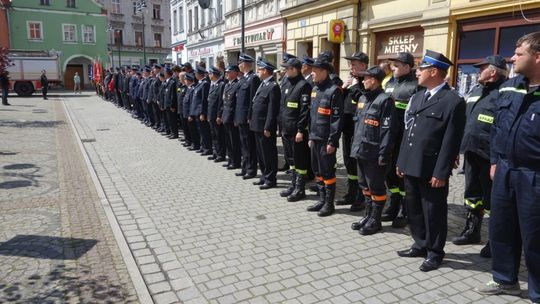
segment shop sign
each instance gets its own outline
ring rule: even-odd
[[[342,43],[345,39],[345,22],[339,19],[329,20],[329,25],[328,36],[327,38],[329,42],[336,43]]]
[[[377,39],[379,42],[378,55],[383,56],[394,55],[400,52],[407,52],[413,54],[421,54],[423,50],[423,34],[420,30],[419,32],[406,33],[402,34],[392,34],[382,35]]]
[[[189,55],[190,57],[194,57],[206,55],[214,53],[213,50],[213,48],[207,47],[203,48],[193,50],[189,50]]]
[[[273,39],[274,33],[274,28],[270,28],[263,31],[254,33],[252,34],[246,34],[244,40],[246,45],[247,44],[252,44],[257,42],[274,40]],[[241,37],[237,37],[233,38],[233,45],[236,46],[241,45],[241,41],[242,41]]]

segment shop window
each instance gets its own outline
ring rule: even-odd
[[[473,59],[485,57],[493,53],[493,48],[495,41],[495,29],[486,29],[488,30],[483,30],[467,32],[463,32],[460,36],[460,44],[459,59]]]
[[[521,19],[514,16],[510,17],[506,16],[501,16],[483,20],[481,19],[474,21],[467,21],[460,25],[460,33],[459,33],[456,65],[455,86],[461,95],[466,96],[472,87],[476,85],[479,74],[479,69],[473,67],[473,64],[482,61],[486,56],[498,54],[506,58],[510,75],[513,75],[512,68],[510,60],[514,53],[516,41],[525,34],[537,31],[540,31],[540,24],[527,24]]]
[[[515,49],[515,45],[518,39],[524,35],[533,32],[540,31],[540,24],[534,24],[530,25],[519,26],[506,28],[501,28],[500,33],[500,38],[499,43],[498,54],[499,54],[505,57],[512,57],[514,53]]]

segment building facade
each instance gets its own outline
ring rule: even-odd
[[[452,0],[450,8],[450,30],[449,39],[451,46],[449,52],[456,65],[453,76],[456,88],[460,93],[465,94],[476,84],[479,72],[473,65],[489,55],[498,54],[506,58],[512,75],[514,74],[510,60],[514,53],[516,40],[527,33],[540,31],[540,2],[531,0],[526,1],[482,0],[478,1],[464,0]]]
[[[110,26],[107,35],[109,55],[114,66],[123,65],[140,65],[166,62],[170,52],[171,38],[170,23],[170,5],[169,1],[159,0],[135,0],[131,1],[121,0],[96,0],[104,5],[107,12],[107,21]],[[146,6],[141,10],[137,9],[142,2]]]
[[[285,26],[279,10],[279,4],[278,0],[245,0],[245,52],[254,57],[262,56],[270,61],[279,65],[285,48],[286,36]],[[225,0],[225,25],[224,36],[225,58],[228,63],[236,63],[241,49],[241,0]]]
[[[98,60],[104,63],[108,63],[106,32],[106,13],[102,5],[92,0],[79,0],[59,1],[41,0],[37,1],[13,0],[8,11],[11,50],[28,51],[45,51],[53,55],[58,55],[60,68],[66,87],[70,87],[75,72],[80,73],[83,85],[89,86],[89,69],[94,61]]]
[[[171,43],[172,59],[173,63],[178,64],[187,62],[187,51],[186,47],[187,41],[187,8],[185,0],[170,0],[170,4],[171,10],[170,9],[171,27]]]
[[[322,51],[331,51],[334,55],[334,69],[338,72],[342,79],[346,79],[348,72],[348,68],[347,61],[342,58],[353,53],[360,48],[357,31],[359,27],[358,10],[360,3],[356,0],[318,0],[314,1],[310,0],[281,0],[280,5],[280,10],[283,17],[286,21],[286,33],[287,41],[286,46],[287,52],[293,53],[300,57],[306,55],[311,57],[315,57]],[[336,28],[330,26],[333,20],[337,20],[345,25],[344,28],[338,29],[344,33],[344,38],[342,42],[332,42],[332,35],[337,33]]]
[[[204,61],[208,67],[215,65],[217,61],[223,61],[224,55],[224,31],[223,4],[223,0],[209,0],[208,8],[202,8],[197,0],[186,0],[187,12],[187,42],[186,46],[187,52],[187,60],[193,64],[197,64]]]

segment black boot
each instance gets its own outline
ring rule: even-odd
[[[363,194],[359,193],[358,193],[356,198],[354,202],[352,204],[349,210],[351,212],[357,212],[361,211],[365,209],[364,196]]]
[[[343,197],[342,199],[336,201],[336,205],[350,205],[354,203],[357,197],[358,193],[359,186],[358,184],[358,180],[354,180],[348,179],[348,188],[347,192]]]
[[[334,201],[335,196],[336,184],[334,183],[335,184],[327,185],[325,187],[326,196],[325,199],[325,203],[318,213],[318,216],[323,217],[329,216],[333,214],[335,210]]]
[[[397,216],[392,222],[392,227],[395,228],[402,228],[406,227],[408,223],[407,214],[407,209],[406,205],[404,201],[402,201],[400,210]]]
[[[480,254],[481,257],[487,258],[491,258],[491,252],[490,245],[489,241],[488,241],[485,246],[481,249]]]
[[[286,197],[290,196],[293,192],[295,188],[296,184],[296,178],[297,174],[295,170],[293,170],[292,173],[290,186],[286,189],[281,191],[280,194],[281,197]]]
[[[362,227],[359,232],[362,235],[371,235],[376,233],[382,229],[381,218],[385,202],[381,200],[381,202],[377,201],[372,203],[372,209],[371,216],[367,222]]]
[[[467,215],[467,219],[466,222],[465,227],[460,236],[453,238],[452,242],[456,245],[476,244],[481,242],[481,227],[483,215],[483,210],[470,210]]]
[[[318,181],[316,185],[317,185],[319,197],[319,201],[316,203],[312,205],[307,208],[307,211],[314,212],[318,212],[322,208],[325,203],[325,199],[326,195],[325,186],[323,181]]]
[[[296,177],[295,189],[294,190],[286,199],[290,202],[295,202],[303,199],[306,197],[305,190],[305,176],[302,174],[297,174]]]
[[[400,206],[402,205],[402,196],[398,193],[392,193],[389,207],[385,210],[381,217],[381,221],[385,222],[389,221],[393,221],[397,216],[400,210]]]
[[[351,225],[351,229],[354,230],[360,230],[365,224],[369,219],[371,217],[372,209],[373,206],[371,198],[367,196],[365,196],[365,205],[366,207],[365,212],[365,216],[357,222],[355,222]]]

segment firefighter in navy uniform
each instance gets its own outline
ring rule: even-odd
[[[491,146],[490,160],[493,183],[490,216],[490,242],[492,257],[492,271],[493,279],[485,286],[476,290],[488,295],[501,294],[521,295],[518,276],[520,272],[521,254],[524,253],[528,274],[528,297],[534,303],[540,303],[540,148],[540,32],[533,32],[518,39],[514,55],[512,59],[514,70],[519,75],[505,82],[499,89]]]
[[[351,205],[350,211],[354,212],[361,211],[364,207],[364,196],[359,192],[358,169],[356,158],[351,155],[351,149],[354,136],[355,124],[353,121],[357,107],[357,103],[362,94],[364,88],[359,74],[367,69],[369,61],[369,57],[363,52],[358,52],[344,58],[350,61],[350,77],[343,85],[344,92],[343,127],[342,147],[343,159],[347,173],[347,180],[348,188],[347,192],[342,199],[336,201],[336,205]]]
[[[456,159],[459,155],[459,149],[465,122],[465,101],[445,81],[448,69],[453,63],[443,55],[434,51],[428,50],[416,72],[418,83],[426,89],[420,91],[411,98],[405,114],[405,128],[398,158],[396,172],[399,176],[404,178],[409,228],[415,243],[409,249],[398,251],[398,255],[402,257],[426,257],[420,267],[421,271],[426,272],[438,269],[444,257],[444,249],[447,233],[447,212],[448,182]]]
[[[481,239],[481,225],[485,210],[490,211],[491,191],[492,182],[489,175],[490,169],[490,137],[498,95],[498,90],[502,83],[506,81],[507,70],[505,58],[498,56],[489,56],[483,61],[473,66],[480,68],[479,83],[468,95],[466,108],[467,120],[461,146],[461,152],[464,156],[465,188],[464,193],[465,205],[468,212],[465,227],[461,234],[452,240],[453,244],[460,245],[480,243]],[[483,257],[490,257],[489,242],[480,252]]]
[[[400,145],[404,127],[404,117],[406,108],[410,99],[418,89],[418,83],[413,68],[415,64],[413,54],[401,52],[396,57],[391,58],[394,81],[387,82],[385,92],[393,97],[397,116],[396,123],[396,142],[392,154],[392,161],[391,168],[395,168],[400,149]],[[405,194],[403,180],[396,174],[395,170],[389,170],[386,179],[386,184],[391,194],[389,207],[384,212],[381,218],[383,222],[388,221],[392,221],[392,227],[397,228],[405,227],[407,223],[405,206],[402,202]]]
[[[286,76],[287,80],[281,89],[282,93],[281,97],[280,116],[282,139],[285,158],[292,171],[291,184],[288,188],[280,192],[280,197],[287,197],[288,201],[293,202],[305,198],[305,185],[308,172],[309,160],[308,132],[307,128],[309,121],[309,111],[311,96],[312,86],[306,81],[301,73],[302,63],[297,58],[293,58],[281,65],[286,68]]]
[[[208,98],[207,118],[210,125],[211,136],[212,136],[213,155],[209,156],[208,159],[217,162],[222,162],[226,160],[225,130],[223,124],[217,120],[219,104],[222,103],[223,91],[225,85],[221,76],[221,71],[215,67],[211,67],[209,75],[211,81]]]
[[[370,235],[378,232],[382,228],[381,221],[381,216],[386,200],[386,192],[385,177],[388,168],[391,163],[391,153],[395,143],[396,121],[396,115],[393,99],[383,91],[382,84],[386,74],[379,66],[374,66],[358,74],[363,77],[363,84],[365,91],[358,101],[354,121],[354,136],[350,156],[357,159],[359,177],[358,182],[363,194],[366,198],[366,216],[352,226],[352,230],[358,230],[363,235]]]
[[[335,209],[334,202],[336,187],[336,150],[339,146],[339,141],[342,130],[343,95],[341,89],[331,80],[330,75],[334,70],[329,57],[324,55],[315,60],[311,65],[312,69],[313,80],[315,84],[311,94],[309,137],[309,144],[311,151],[312,168],[318,181],[317,184],[319,195],[319,201],[306,209],[309,211],[318,212],[319,217],[328,216],[334,213]]]
[[[192,72],[187,72],[184,77],[186,85],[184,96],[182,102],[182,115],[183,123],[188,132],[184,132],[184,137],[185,141],[183,145],[189,150],[196,151],[200,149],[200,139],[199,134],[196,127],[195,122],[190,116],[190,112],[191,104],[195,87],[197,81],[195,76]]]
[[[234,120],[236,104],[236,94],[239,81],[238,79],[239,69],[237,65],[230,65],[224,70],[228,81],[223,90],[223,97],[219,106],[217,120],[222,122],[224,125],[226,133],[226,146],[228,161],[226,165],[224,165],[228,170],[232,170],[241,168],[241,159],[240,140],[238,127],[234,125]]]
[[[250,179],[256,177],[257,169],[257,155],[255,139],[254,135],[250,128],[248,120],[248,113],[254,96],[260,84],[260,79],[253,71],[253,67],[254,59],[249,55],[242,53],[239,57],[239,67],[244,76],[239,81],[236,96],[236,107],[234,113],[234,124],[239,128],[242,158],[242,165],[241,172],[234,174],[237,176],[242,176],[243,179]]]
[[[170,139],[178,139],[178,132],[177,103],[177,80],[173,77],[173,73],[172,69],[167,67],[165,70],[165,76],[166,78],[165,83],[165,87],[163,95],[163,103],[165,111],[167,121],[169,125],[170,131],[171,134],[167,137]]]
[[[283,92],[283,87],[287,84],[288,78],[286,75],[286,69],[283,69],[278,72],[281,76],[281,78],[279,82],[279,86],[281,89],[281,95],[283,96],[284,90]],[[284,157],[284,163],[282,167],[277,170],[280,171],[285,171],[288,173],[292,173],[290,169],[291,169],[291,165],[286,157]],[[290,59],[296,58],[298,57],[294,55],[289,53],[284,53],[282,57],[282,66],[287,63]],[[282,128],[281,124],[280,117],[278,117],[278,136],[282,136]],[[284,147],[285,144],[282,137],[282,141]]]
[[[279,87],[275,81],[273,74],[276,67],[265,59],[262,58],[257,61],[258,73],[261,83],[254,96],[250,110],[248,113],[248,119],[250,123],[250,129],[254,134],[256,142],[256,148],[259,165],[261,172],[261,176],[258,181],[253,182],[254,185],[259,185],[261,190],[269,189],[275,187],[277,183],[278,158],[276,141],[277,123],[279,112],[279,105],[281,98],[281,93]]]
[[[190,110],[190,116],[193,121],[195,121],[198,135],[199,133],[201,148],[196,152],[201,153],[201,156],[208,156],[213,154],[212,147],[210,128],[207,118],[207,112],[208,96],[210,85],[210,83],[206,77],[207,73],[206,69],[198,65],[195,69],[195,75],[198,81],[198,82],[194,89]]]

